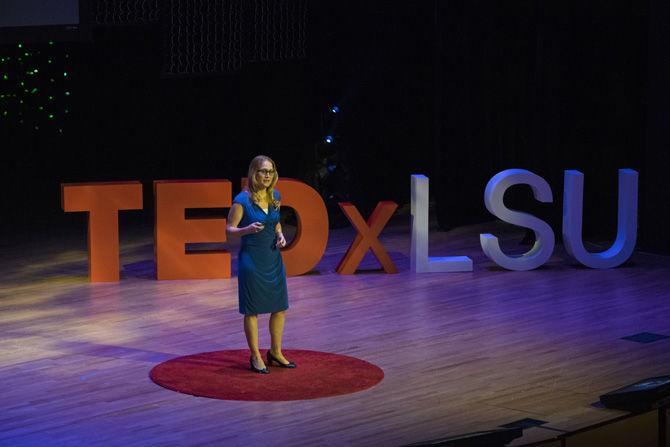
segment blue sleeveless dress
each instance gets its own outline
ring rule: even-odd
[[[256,203],[252,202],[250,192],[243,191],[234,198],[233,203],[237,203],[242,206],[243,216],[238,226],[243,227],[247,226],[254,222],[262,222],[265,226],[261,232],[242,236],[242,242],[238,258],[238,284],[239,312],[246,315],[250,315],[282,311],[288,309],[288,297],[285,270],[280,252],[276,245],[275,227],[279,221],[279,210],[269,206],[267,215]],[[279,191],[274,191],[276,200],[280,199]]]

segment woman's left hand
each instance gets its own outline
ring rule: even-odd
[[[277,236],[276,247],[281,248],[285,247],[286,245],[286,240],[283,234],[284,233],[279,232],[276,236]]]

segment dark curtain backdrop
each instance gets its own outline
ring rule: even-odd
[[[432,1],[412,8],[403,2],[363,2],[351,1],[309,2],[306,57],[302,59],[245,63],[239,71],[208,76],[161,77],[164,45],[159,24],[101,26],[93,27],[90,41],[48,44],[32,43],[29,48],[57,56],[70,55],[70,115],[61,133],[19,125],[15,120],[3,120],[1,128],[9,159],[2,172],[17,193],[2,196],[8,238],[17,229],[43,232],[84,220],[81,215],[64,215],[60,209],[59,183],[120,180],[141,180],[144,184],[144,212],[121,213],[151,222],[153,202],[151,183],[154,179],[229,178],[237,189],[239,178],[245,175],[250,158],[259,153],[269,154],[278,162],[281,175],[306,180],[314,169],[316,149],[328,131],[337,135],[343,158],[351,170],[352,198],[366,215],[379,200],[408,201],[410,173],[423,171],[431,158],[433,49]],[[341,110],[335,129],[325,128],[323,117],[329,106],[338,104]],[[4,53],[19,56],[16,44],[0,47]]]
[[[670,179],[668,173],[670,162],[670,55],[670,5],[667,1],[657,0],[650,0],[649,17],[649,25],[648,78],[647,91],[646,149],[644,153],[645,176],[642,180],[644,193],[641,199],[642,204],[641,215],[641,245],[649,250],[670,253],[670,233],[667,229],[670,221]]]
[[[555,203],[546,205],[533,201],[529,188],[513,188],[509,195],[509,205],[531,211],[548,220],[559,236],[562,205],[563,170],[576,168],[585,174],[585,232],[587,236],[612,237],[616,229],[616,189],[618,168],[629,167],[643,171],[646,62],[646,4],[634,1],[460,1],[438,2],[437,15],[441,30],[441,48],[437,66],[443,83],[438,100],[442,127],[436,147],[439,222],[445,228],[490,218],[482,203],[483,192],[488,179],[501,170],[515,167],[528,169],[545,178],[552,187]]]
[[[236,186],[253,154],[268,153],[276,159],[283,175],[307,180],[315,165],[319,145],[326,133],[335,134],[342,157],[351,170],[352,199],[366,216],[379,200],[409,201],[409,174],[428,174],[441,228],[491,220],[483,205],[483,190],[490,177],[504,168],[529,168],[549,181],[554,193],[554,204],[538,205],[524,187],[510,191],[509,204],[546,218],[559,236],[564,169],[579,169],[586,174],[585,214],[586,236],[603,241],[615,233],[617,168],[631,167],[641,171],[640,234],[644,248],[667,251],[670,244],[662,226],[668,221],[668,189],[664,172],[667,165],[668,133],[668,5],[658,0],[559,1],[425,0],[417,2],[340,0],[308,3],[305,59],[245,63],[238,71],[209,76],[161,77],[164,47],[159,24],[94,27],[90,40],[39,47],[56,56],[71,54],[70,114],[61,134],[23,127],[8,119],[0,123],[5,161],[0,170],[9,191],[2,196],[4,241],[21,231],[46,231],[83,222],[81,215],[66,215],[60,210],[59,183],[135,179],[145,183],[145,211],[127,214],[150,223],[153,211],[151,181],[160,178],[229,178]],[[329,105],[341,106],[335,126],[326,115]],[[16,47],[0,46],[5,55],[16,51]]]

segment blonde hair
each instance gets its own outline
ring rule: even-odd
[[[263,199],[262,194],[263,186],[257,181],[256,176],[257,172],[261,169],[262,162],[270,162],[274,171],[271,184],[266,191],[267,199],[267,203],[275,208],[279,208],[280,202],[274,198],[274,188],[278,180],[278,174],[275,163],[270,157],[263,155],[259,155],[253,158],[249,166],[248,173],[247,188],[250,193],[252,201],[258,204]]]

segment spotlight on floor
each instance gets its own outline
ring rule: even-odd
[[[410,444],[403,447],[495,447],[502,447],[506,446],[513,440],[522,436],[524,431],[520,428],[506,428],[493,430],[476,432],[440,439]]]
[[[600,400],[605,407],[615,409],[633,412],[643,412],[670,404],[670,375],[665,376],[651,377],[615,390],[600,396]]]

